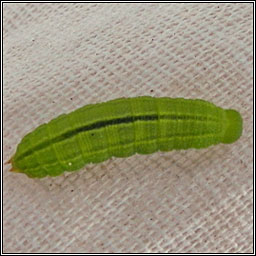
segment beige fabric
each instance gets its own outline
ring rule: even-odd
[[[19,140],[28,132],[62,113],[71,111],[86,104],[105,101],[116,98],[144,95],[193,98],[202,98],[224,108],[235,108],[242,114],[244,121],[244,131],[240,140],[231,145],[219,145],[201,150],[174,151],[149,155],[137,155],[124,159],[112,159],[100,164],[87,166],[79,172],[69,173],[56,178],[30,179],[23,175],[8,172],[10,165],[5,165],[3,171],[4,194],[3,209],[4,252],[159,252],[186,253],[190,252],[247,253],[252,252],[252,197],[253,193],[252,156],[252,103],[253,99],[252,80],[253,69],[252,40],[252,3],[210,4],[68,4],[4,4],[4,162],[15,152]]]

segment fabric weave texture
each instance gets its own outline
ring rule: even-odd
[[[5,253],[46,253],[110,252],[121,253],[150,252],[175,253],[252,253],[253,246],[253,103],[253,5],[249,3],[173,3],[159,4],[133,3],[103,4],[75,3],[26,3],[4,4],[4,44],[3,48],[4,72],[3,104],[4,110],[3,144],[4,150],[3,159],[4,163],[14,154],[17,145],[25,134],[62,113],[67,113],[86,104],[101,102],[117,98],[141,96],[200,98],[211,102],[223,108],[234,108],[242,114],[244,125],[243,136],[232,145],[221,144],[201,150],[194,149],[110,159],[100,164],[88,165],[78,172],[68,173],[55,178],[31,179],[24,175],[9,172],[10,165],[3,165],[3,244]]]

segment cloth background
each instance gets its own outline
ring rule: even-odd
[[[240,112],[244,121],[244,129],[242,137],[232,145],[220,145],[200,150],[175,151],[148,155],[137,155],[124,159],[115,158],[96,165],[89,165],[77,172],[65,174],[56,178],[30,179],[23,175],[8,172],[10,165],[3,165],[3,240],[4,252],[124,252],[158,252],[187,253],[191,252],[242,253],[252,252],[253,226],[253,119],[253,45],[253,5],[246,3],[215,3],[117,4],[22,4],[4,4],[4,99],[3,160],[7,161],[15,151],[17,145],[23,136],[41,124],[84,105],[122,97],[130,97],[143,95],[192,98],[200,98],[210,101],[223,108],[234,108]]]

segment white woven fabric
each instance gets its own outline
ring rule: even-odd
[[[80,171],[66,174],[55,178],[30,179],[23,175],[8,172],[10,165],[5,165],[3,171],[4,193],[3,210],[4,252],[124,252],[160,252],[183,253],[195,252],[222,253],[252,253],[252,213],[253,178],[252,171],[252,103],[253,99],[252,80],[253,69],[252,40],[253,5],[248,3],[210,4],[72,4],[18,4],[4,4],[4,161],[8,160],[15,151],[17,145],[25,134],[62,113],[66,113],[86,104],[105,101],[116,98],[143,95],[194,98],[202,98],[224,108],[236,108],[244,119],[244,129],[242,137],[232,145],[219,145],[201,150],[174,151],[149,155],[137,155],[124,159],[111,159],[101,164],[87,166]]]

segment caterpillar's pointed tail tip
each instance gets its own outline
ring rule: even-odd
[[[12,162],[12,158],[9,159],[9,160],[4,163],[6,165],[11,163]]]
[[[20,172],[19,169],[13,168],[13,167],[8,171],[13,172],[19,173]]]
[[[8,170],[11,172],[16,172],[16,173],[20,172],[20,170],[16,168],[15,169],[12,165],[11,169]],[[5,165],[8,164],[12,164],[12,156],[9,160],[4,163]]]

